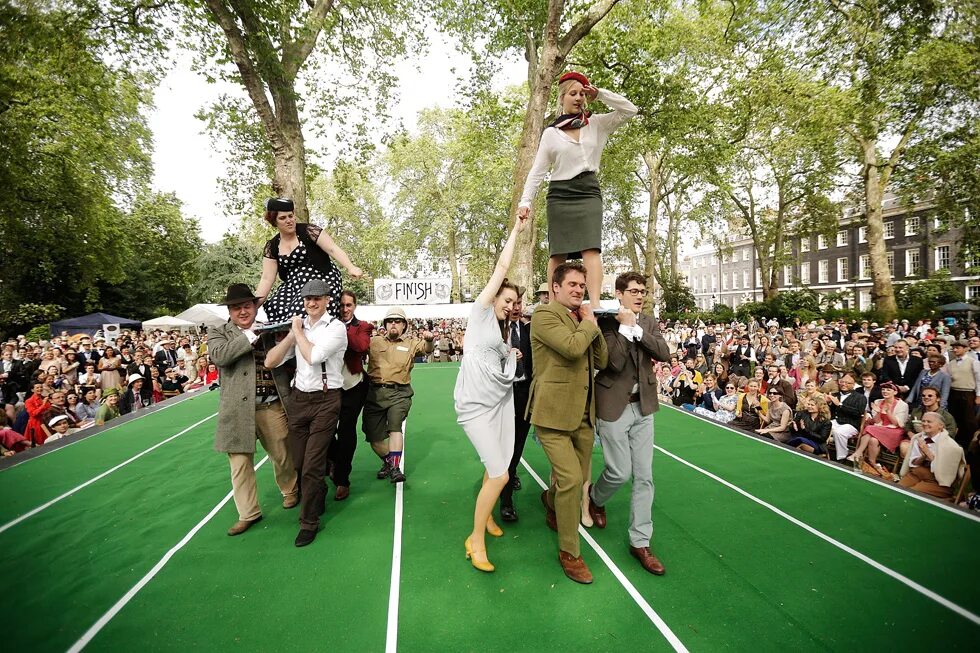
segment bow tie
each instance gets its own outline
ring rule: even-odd
[[[929,437],[925,437],[924,440],[927,444],[931,444],[935,442],[934,441],[933,439]]]

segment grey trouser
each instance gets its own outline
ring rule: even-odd
[[[654,439],[652,414],[645,416],[641,415],[639,401],[627,405],[619,419],[613,422],[598,420],[598,432],[604,454],[605,468],[591,489],[592,499],[600,507],[605,505],[620,487],[633,477],[630,509],[629,539],[632,547],[648,547],[653,534],[652,505],[654,497],[654,487],[652,475],[652,463]]]

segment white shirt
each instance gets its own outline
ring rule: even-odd
[[[325,367],[327,379],[327,389],[341,389],[343,385],[343,357],[347,347],[347,333],[344,324],[326,313],[316,323],[311,325],[309,316],[303,319],[304,333],[312,345],[311,354],[312,361],[308,363],[302,355],[297,355],[295,345],[284,358],[283,362],[291,358],[296,357],[296,373],[292,383],[293,387],[303,392],[318,392],[324,389],[322,363]]]
[[[638,108],[623,96],[599,88],[597,98],[614,110],[610,113],[590,115],[588,124],[579,130],[579,142],[575,140],[559,129],[550,126],[543,132],[535,159],[524,186],[520,207],[530,207],[539,187],[550,168],[552,180],[568,180],[585,171],[598,171],[602,152],[610,134],[619,126],[637,114]]]
[[[896,361],[900,370],[900,374],[904,376],[909,360],[909,357],[903,360],[896,357]]]
[[[920,457],[925,458],[919,446],[919,439],[917,438],[912,440],[911,448],[908,455],[910,463],[910,467],[916,467],[919,466],[913,463]],[[933,442],[926,444],[929,450],[935,457],[937,445],[934,440]],[[923,460],[924,464],[928,467],[931,461]]]

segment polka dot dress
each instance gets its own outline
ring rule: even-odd
[[[330,314],[337,318],[339,311],[339,296],[342,289],[342,283],[340,273],[336,266],[331,264],[329,270],[321,270],[315,267],[309,257],[306,245],[301,243],[287,255],[280,254],[276,257],[280,273],[284,273],[285,278],[263,305],[270,323],[285,322],[295,315],[306,316],[301,291],[306,282],[312,279],[319,279],[326,282],[334,299],[328,308]]]

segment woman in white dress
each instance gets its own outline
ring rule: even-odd
[[[487,572],[495,571],[487,556],[485,538],[486,531],[498,537],[504,534],[492,518],[492,511],[503,488],[509,479],[507,471],[514,449],[515,413],[513,395],[513,382],[520,351],[509,346],[507,322],[511,307],[518,299],[517,287],[504,277],[513,257],[517,235],[527,227],[527,219],[519,218],[515,223],[489,282],[474,303],[468,322],[463,345],[465,352],[455,386],[454,397],[458,421],[478,453],[485,468],[482,486],[476,500],[472,532],[465,541],[466,556],[475,568]]]

